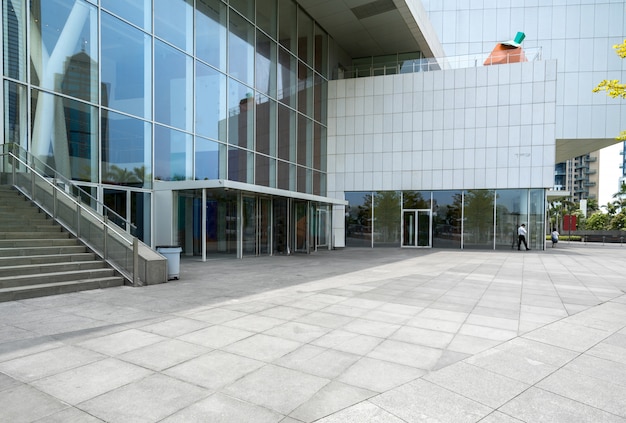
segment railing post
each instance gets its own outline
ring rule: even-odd
[[[107,240],[108,236],[108,219],[107,215],[104,215],[103,239],[103,256],[106,261],[108,258]]]
[[[76,202],[76,234],[79,239],[81,236],[81,201],[80,197],[77,197]]]
[[[133,237],[133,271],[132,278],[133,286],[139,286],[140,283],[139,278],[139,258],[138,249],[139,245],[137,237]]]
[[[58,201],[57,194],[57,183],[56,178],[53,178],[53,191],[52,189],[53,195],[53,211],[52,209],[53,215],[53,217],[56,221],[58,212],[57,209],[57,199]]]

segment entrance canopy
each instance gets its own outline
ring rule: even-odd
[[[606,139],[556,139],[556,146],[555,163],[560,163],[573,158],[590,153],[590,152],[599,150],[606,147],[623,142],[613,138]]]

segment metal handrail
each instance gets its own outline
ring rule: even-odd
[[[78,194],[76,198],[89,199],[87,203],[97,212],[107,216],[121,227],[125,231],[134,236],[137,228],[130,220],[125,218],[110,208],[86,191],[74,181],[58,172],[52,167],[45,163],[18,144],[12,143],[2,145],[4,152],[12,153],[19,157],[27,163],[30,163],[32,168],[37,169],[47,177],[53,178],[74,189]]]
[[[129,234],[122,228],[109,221],[106,215],[101,215],[91,208],[83,205],[79,197],[74,197],[58,186],[60,182],[55,178],[50,178],[43,175],[26,162],[12,152],[0,153],[3,158],[7,158],[11,168],[10,172],[12,179],[11,184],[19,191],[108,263],[134,286],[142,285],[139,276],[139,241],[137,237],[129,238]]]

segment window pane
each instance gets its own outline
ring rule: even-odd
[[[295,167],[297,166],[278,160],[277,177],[277,187],[280,189],[291,190],[295,190],[296,184],[296,172]]]
[[[311,66],[313,65],[313,21],[302,9],[298,9],[298,58]]]
[[[527,198],[528,190],[498,190],[496,193],[496,249],[510,249],[517,244],[517,228],[522,223],[526,223],[528,219],[526,213],[522,216],[521,210],[527,210]]]
[[[123,185],[147,188],[151,187],[152,172],[151,125],[144,121],[115,113],[102,110],[102,183]]]
[[[315,39],[314,66],[316,71],[320,73],[325,77],[328,77],[328,34],[320,27],[316,25],[315,28]]]
[[[314,79],[313,96],[314,106],[313,116],[315,120],[319,122],[326,123],[327,117],[326,109],[327,103],[327,96],[328,84],[326,80],[322,78],[319,74],[315,74]]]
[[[400,203],[401,197],[400,192],[391,191],[374,192],[374,221],[373,225],[374,243],[375,247],[398,247],[400,243],[401,211]],[[428,199],[430,204],[430,193],[428,193]]]
[[[228,178],[229,180],[247,183],[253,183],[254,173],[253,174],[254,162],[254,154],[245,150],[240,149],[236,147],[228,146]]]
[[[131,222],[136,226],[136,230],[134,234],[136,236],[143,242],[150,245],[151,241],[150,235],[151,219],[151,194],[144,192],[131,192]]]
[[[204,180],[225,178],[225,155],[226,149],[225,145],[217,142],[197,137],[195,145],[195,180]]]
[[[493,249],[494,235],[494,190],[470,190],[465,193],[464,204],[463,248],[482,248]]]
[[[280,104],[279,103],[278,114],[278,157],[283,160],[295,162],[296,160],[296,150],[295,146],[296,138],[296,113],[290,109]]]
[[[27,149],[28,143],[28,121],[27,114],[28,100],[26,87],[9,81],[5,81],[4,86],[4,138],[3,143],[14,143],[20,145],[22,148]]]
[[[155,127],[154,153],[155,169],[155,180],[173,181],[192,180],[192,162],[193,154],[192,139],[191,135],[164,127],[157,125]]]
[[[32,95],[32,116],[33,122],[31,151],[35,156],[55,169],[64,176],[75,180],[93,182],[98,182],[98,113],[96,108],[81,102],[33,90]]]
[[[298,63],[298,110],[308,116],[313,117],[313,71],[300,61]]]
[[[162,123],[186,130],[191,130],[192,124],[192,99],[193,95],[192,88],[192,70],[193,62],[190,57],[171,47],[159,41],[155,41],[155,83],[154,94],[155,120]]]
[[[278,99],[289,106],[295,107],[295,103],[297,86],[296,76],[297,64],[297,59],[284,49],[279,48],[279,57],[277,81]]]
[[[297,162],[299,165],[311,167],[312,166],[313,146],[313,132],[312,121],[302,115],[298,114],[298,129],[297,152]]]
[[[255,4],[254,0],[229,0],[229,5],[252,22],[254,22],[255,14],[254,16]]]
[[[256,105],[256,146],[255,150],[258,152],[275,157],[276,155],[276,113],[277,105],[275,101],[263,96],[259,96]]]
[[[255,155],[256,159],[255,175],[255,184],[268,187],[275,187],[276,183],[276,161],[266,156],[257,154]]]
[[[528,221],[528,232],[529,248],[542,249],[545,241],[544,236],[546,232],[545,223],[545,193],[544,189],[530,189],[530,196],[529,209],[530,211]]]
[[[197,0],[196,23],[195,27],[196,33],[196,54],[198,58],[223,71],[226,71],[226,48],[227,30],[226,25],[227,7],[219,0]]]
[[[228,124],[229,126],[228,139],[229,144],[237,145],[251,149],[253,148],[254,122],[254,98],[252,89],[234,80],[228,79]]]
[[[154,0],[154,29],[155,35],[163,39],[181,49],[191,53],[193,46],[193,37],[192,33],[193,25],[193,0]]]
[[[346,247],[350,246],[355,247],[371,247],[371,234],[372,230],[371,226],[372,212],[372,192],[345,192],[345,198],[349,203],[346,207],[345,223],[346,233]]]
[[[258,91],[276,98],[276,88],[277,56],[276,43],[270,39],[260,31],[257,30],[255,76],[255,86]]]
[[[229,51],[229,75],[251,86],[254,84],[254,49],[255,43],[254,39],[255,35],[254,27],[239,15],[235,13],[231,13],[229,17],[229,41],[228,45]]]
[[[256,5],[256,22],[258,27],[274,38],[276,38],[277,24],[277,4],[276,0],[257,0]]]
[[[292,0],[279,0],[279,40],[280,44],[295,54],[296,50],[296,45],[297,33],[296,29],[297,17],[297,10],[296,3]]]
[[[135,28],[106,13],[102,13],[101,43],[102,47],[101,71],[102,75],[101,96],[103,106],[146,118],[151,118],[151,38]]]
[[[26,81],[26,3],[22,0],[7,0],[3,2],[3,10],[2,14],[3,20],[3,49],[4,75],[17,80]]]
[[[433,208],[432,212],[433,224],[433,247],[440,248],[461,248],[461,230],[462,208],[462,195],[460,191],[435,191],[433,194]]]
[[[196,93],[195,97],[196,103],[195,113],[196,133],[217,140],[226,141],[226,113],[227,109],[226,98],[226,76],[210,67],[198,62],[196,64],[196,83],[195,85]]]
[[[97,11],[94,6],[80,0],[32,0],[31,5],[32,22],[31,29],[31,82],[36,85],[87,101],[97,102],[98,90],[98,62],[97,40],[90,37],[97,32],[91,25],[97,21]]]
[[[430,191],[404,191],[402,198],[402,209],[431,209],[431,195]]]
[[[151,29],[151,12],[152,8],[151,4],[151,0],[126,0],[122,2],[118,0],[101,0],[101,6],[120,17],[145,30],[149,32]]]

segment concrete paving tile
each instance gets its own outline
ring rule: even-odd
[[[193,404],[182,410],[161,421],[163,423],[177,423],[200,422],[223,423],[268,423],[283,422],[283,416],[277,413],[262,407],[257,406],[220,393],[215,393],[209,397]]]
[[[306,314],[310,313],[312,311],[304,309],[286,306],[279,305],[271,308],[266,309],[257,313],[257,315],[266,316],[289,321]]]
[[[604,343],[622,348],[626,348],[626,333],[614,333],[602,341]]]
[[[112,391],[80,404],[79,408],[91,414],[108,422],[153,422],[158,421],[208,396],[210,391],[160,374],[156,374]]]
[[[579,355],[579,354],[573,351],[530,339],[519,337],[501,344],[495,347],[496,349],[510,353],[521,357],[525,357],[532,360],[552,365],[558,367],[562,366]]]
[[[338,382],[331,382],[314,394],[311,399],[298,407],[289,416],[305,422],[312,422],[367,399],[377,394],[368,390],[351,386]]]
[[[622,348],[614,345],[609,344],[605,342],[602,342],[585,352],[587,354],[596,357],[612,361],[617,363],[626,364],[626,348]]]
[[[356,318],[342,327],[341,329],[352,332],[367,335],[383,338],[387,338],[389,336],[401,327],[400,325],[363,319],[364,318]]]
[[[0,373],[0,392],[5,390],[14,388],[22,384],[20,382],[13,378],[3,373]]]
[[[102,423],[104,420],[99,419],[84,412],[76,408],[71,407],[47,416],[40,418],[33,423]]]
[[[284,304],[290,307],[302,309],[312,311],[317,311],[322,309],[328,306],[327,303],[310,300],[305,298],[306,299],[300,299]]]
[[[600,358],[587,354],[583,354],[570,362],[563,368],[599,379],[621,386],[626,388],[626,364]]]
[[[461,326],[458,333],[462,335],[472,336],[477,337],[499,341],[505,341],[513,338],[517,336],[517,330],[507,330],[494,328],[492,327],[480,326],[466,323]]]
[[[202,310],[187,314],[184,316],[193,319],[203,321],[214,324],[219,324],[242,317],[246,315],[247,313],[237,311],[223,308],[209,308],[211,309]]]
[[[164,371],[164,373],[173,377],[198,385],[211,389],[216,390],[256,370],[264,365],[263,362],[216,350],[175,366]]]
[[[420,313],[418,317],[434,319],[460,323],[464,322],[467,319],[468,313],[462,312],[450,311],[438,309],[426,309]]]
[[[435,331],[427,329],[417,328],[408,326],[404,326],[391,335],[389,339],[417,344],[435,348],[445,349],[452,339],[453,339],[454,335],[446,332]]]
[[[424,379],[485,405],[495,409],[521,393],[530,386],[529,385],[518,381],[463,362],[459,362],[437,371],[429,373],[422,378]]]
[[[330,416],[320,419],[317,423],[405,423],[405,421],[400,419],[368,401],[365,401],[340,411]]]
[[[261,301],[242,301],[237,299],[230,302],[226,303],[220,305],[220,308],[241,312],[246,313],[257,313],[267,309],[275,307],[277,305]]]
[[[387,303],[383,305],[376,309],[378,311],[390,313],[395,314],[405,315],[411,317],[415,316],[420,313],[424,309],[421,307],[411,306],[398,303],[390,302],[392,303]]]
[[[54,315],[42,320],[26,322],[21,322],[15,323],[15,326],[41,335],[52,335],[61,334],[88,329],[96,328],[103,325],[103,322],[93,319],[79,316],[69,315]]]
[[[359,317],[363,315],[368,312],[368,309],[361,308],[352,306],[348,306],[341,304],[334,304],[323,309],[324,312],[331,313],[343,316],[354,317]]]
[[[322,348],[311,345],[305,345],[292,352],[276,360],[274,364],[300,371],[317,376],[329,379],[333,379],[337,377],[358,360],[360,356],[335,350]]]
[[[221,348],[253,335],[253,333],[248,331],[219,325],[215,325],[210,327],[186,334],[177,338],[180,340],[186,342],[192,343],[210,348]]]
[[[429,318],[418,316],[406,322],[406,325],[416,327],[433,330],[446,332],[454,334],[458,331],[462,324],[462,322],[454,322],[442,320],[434,318]]]
[[[466,323],[470,324],[484,327],[488,327],[512,331],[517,331],[518,329],[519,319],[510,319],[498,317],[490,316],[486,316],[478,314],[471,313],[467,318]]]
[[[568,315],[567,311],[561,306],[557,307],[542,307],[530,305],[524,305],[524,303],[521,307],[521,312],[525,312],[538,314],[551,315],[557,317],[567,317]]]
[[[248,315],[243,317],[223,323],[223,326],[233,327],[251,332],[259,333],[271,328],[277,326],[286,322],[286,320],[257,315]]]
[[[375,405],[407,422],[424,422],[422,421],[468,423],[477,421],[491,413],[492,409],[423,379],[419,379],[370,399]]]
[[[531,388],[501,407],[499,411],[525,422],[550,423],[568,423],[572,422],[591,423],[624,423],[626,420],[618,416],[559,395],[535,387]]]
[[[114,356],[165,340],[168,339],[159,335],[135,329],[131,329],[91,339],[76,344],[83,348],[89,349],[104,354]]]
[[[444,349],[441,356],[438,360],[436,364],[432,367],[431,371],[439,370],[440,369],[463,360],[471,355],[468,354]]]
[[[260,361],[271,362],[295,350],[300,347],[302,343],[278,337],[261,334],[257,334],[222,348],[222,350]]]
[[[0,416],[2,421],[14,423],[29,423],[51,415],[67,408],[67,404],[40,391],[28,385],[20,385],[10,389],[3,391],[0,397]]]
[[[354,364],[340,375],[337,380],[353,386],[355,386],[378,392],[384,392],[408,382],[423,376],[426,372],[425,370],[373,358],[364,357]]]
[[[524,338],[534,340],[579,352],[585,351],[609,336],[608,332],[602,331],[595,329],[578,325],[560,324],[561,322],[554,323],[523,335]],[[558,324],[558,326],[552,326]]]
[[[79,367],[32,382],[33,386],[46,393],[67,403],[75,405],[122,386],[148,376],[153,373],[144,368],[115,359],[110,358]]]
[[[331,313],[327,313],[322,311],[317,311],[295,318],[294,321],[307,324],[315,325],[331,329],[335,329],[344,325],[348,323],[354,319],[351,317],[343,316]]]
[[[360,298],[350,298],[338,304],[349,307],[356,307],[369,310],[375,309],[385,304],[385,302]]]
[[[469,354],[475,354],[497,345],[502,342],[500,341],[467,335],[457,334],[446,348],[449,350]]]
[[[27,382],[52,375],[77,367],[107,358],[101,354],[89,350],[70,346],[53,349],[18,358],[0,363],[0,371],[20,381]]]
[[[8,325],[4,325],[0,324],[0,340],[10,339],[14,341],[36,337],[40,337],[40,335],[34,332]]]
[[[5,338],[5,342],[0,342],[0,362],[7,361],[15,358],[22,357],[44,351],[58,348],[65,345],[61,342],[49,336],[39,336],[36,338],[31,338],[15,340]]]
[[[389,340],[385,340],[367,355],[368,357],[402,364],[420,369],[429,370],[435,365],[441,356],[443,350],[397,341]]]
[[[173,338],[211,326],[212,324],[205,322],[182,317],[177,317],[138,327],[143,331],[154,333],[163,336]]]
[[[329,380],[272,365],[268,365],[240,379],[223,389],[223,392],[232,396],[276,411],[282,414],[288,415],[298,407],[308,401],[323,387],[328,384]]]
[[[311,342],[313,345],[335,349],[337,350],[362,356],[367,354],[383,341],[383,338],[374,337],[366,335],[357,334],[341,330],[335,330]]]
[[[302,343],[308,343],[324,335],[330,331],[330,329],[315,325],[295,322],[289,322],[275,327],[266,331],[265,335],[274,336]]]
[[[338,295],[334,295],[322,292],[323,293],[317,293],[307,297],[308,300],[330,304],[335,304],[346,300],[345,296]]]
[[[394,313],[383,311],[379,309],[374,309],[376,310],[369,311],[361,316],[364,319],[377,321],[395,324],[402,324],[409,320],[412,317],[405,314]]]
[[[143,347],[118,356],[119,359],[142,366],[155,371],[160,371],[201,355],[210,351],[211,349],[194,344],[172,339]]]
[[[626,417],[626,387],[619,385],[597,378],[565,369],[561,369],[540,382],[536,386],[540,388],[608,412],[618,415],[622,417]]]
[[[509,378],[529,384],[533,384],[544,378],[558,369],[558,367],[525,357],[513,354],[497,349],[490,349],[476,355],[470,357],[465,360],[466,363],[482,368]]]
[[[523,421],[512,417],[498,411],[494,411],[494,412],[490,414],[486,417],[480,420],[480,423],[524,423]]]

